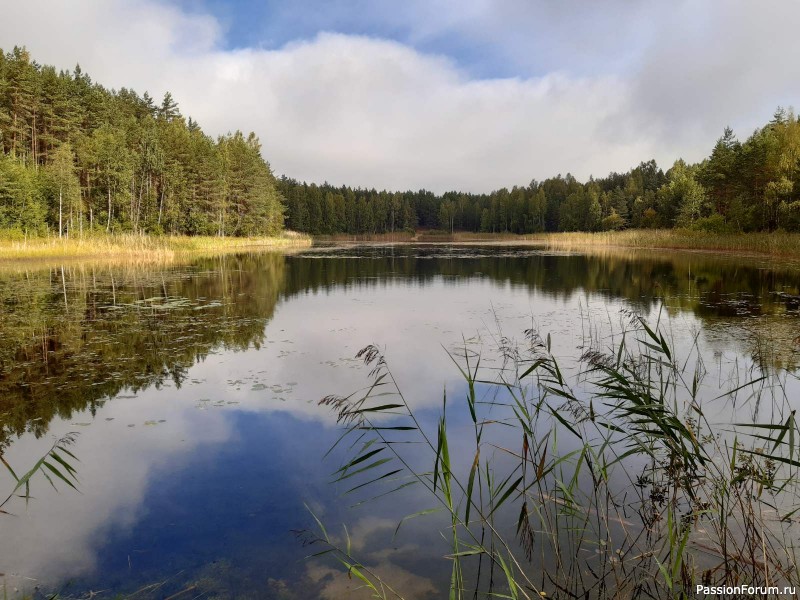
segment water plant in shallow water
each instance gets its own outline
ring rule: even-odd
[[[9,493],[0,499],[0,516],[7,516],[12,514],[4,508],[15,498],[24,499],[26,506],[31,498],[31,480],[38,474],[45,478],[53,488],[57,491],[56,481],[61,482],[77,491],[77,471],[73,465],[78,459],[68,448],[74,444],[79,434],[72,432],[57,439],[50,448],[28,471],[19,476],[0,451],[0,462],[14,481],[13,486]],[[8,591],[4,580],[2,584],[3,598],[8,598]],[[58,593],[47,596],[48,600],[54,600],[59,597]],[[4,577],[1,572],[0,577]]]
[[[19,477],[0,452],[0,461],[14,481],[14,486],[5,498],[0,501],[0,513],[8,514],[4,508],[13,498],[18,497],[24,499],[26,503],[31,499],[30,488],[31,478],[40,473],[50,484],[57,491],[56,481],[62,482],[77,491],[77,472],[72,463],[78,460],[68,447],[74,444],[79,434],[72,432],[56,440],[46,454],[39,459],[29,470]]]
[[[346,397],[328,396],[319,402],[335,411],[343,431],[337,445],[350,444],[346,459],[334,476],[351,493],[380,488],[369,495],[378,498],[412,486],[422,487],[436,505],[409,515],[401,522],[438,512],[448,516],[442,527],[450,568],[449,597],[675,598],[692,596],[709,586],[777,587],[791,596],[800,578],[793,539],[797,533],[800,433],[795,412],[786,400],[785,379],[753,371],[745,382],[732,377],[712,395],[696,341],[680,358],[660,327],[630,313],[625,328],[606,349],[597,339],[588,341],[576,365],[562,366],[551,350],[550,340],[529,329],[520,345],[501,336],[497,341],[502,366],[481,364],[481,355],[467,348],[451,356],[465,383],[464,401],[455,403],[445,394],[437,427],[426,427],[408,402],[378,346],[368,346],[357,355],[372,367],[370,387]],[[376,597],[402,597],[402,590],[396,590],[354,556],[350,543],[331,536],[317,518],[318,532],[304,535],[304,541],[323,545],[314,556],[332,555]],[[722,402],[742,402],[743,395],[755,405],[770,398],[773,402],[770,420],[719,424],[708,416]],[[453,418],[456,409],[468,413],[474,455],[465,458],[451,454]]]

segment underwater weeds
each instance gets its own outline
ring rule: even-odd
[[[427,431],[410,407],[379,348],[370,345],[357,355],[372,367],[370,387],[348,397],[328,396],[319,402],[335,411],[343,432],[336,445],[349,441],[348,457],[333,477],[351,493],[377,487],[375,499],[412,486],[422,486],[438,506],[406,516],[402,522],[438,511],[447,515],[448,559],[451,565],[449,598],[635,598],[680,598],[714,593],[717,587],[744,590],[798,585],[799,578],[795,545],[799,498],[800,433],[794,409],[778,406],[771,421],[720,425],[710,422],[703,405],[736,400],[743,394],[756,403],[769,395],[786,400],[785,382],[767,373],[756,373],[744,383],[732,378],[720,395],[710,399],[701,393],[706,374],[695,339],[686,356],[678,357],[660,327],[630,313],[625,328],[614,347],[603,348],[596,339],[590,340],[579,357],[579,377],[569,378],[552,353],[550,340],[529,329],[524,348],[502,337],[497,341],[504,362],[500,369],[481,367],[481,356],[466,349],[453,359],[466,385],[465,403],[454,403],[445,396],[436,431]],[[402,597],[402,590],[395,590],[354,556],[347,531],[341,544],[315,515],[318,531],[303,533],[304,542],[322,544],[323,549],[311,556],[330,555],[377,598]],[[469,412],[475,457],[461,466],[450,455],[448,440],[449,416],[455,409]],[[424,447],[425,461],[421,469],[407,448]],[[520,440],[512,448],[498,440]],[[514,532],[504,523],[513,518]],[[491,437],[501,429],[503,438]]]

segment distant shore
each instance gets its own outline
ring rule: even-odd
[[[578,251],[590,248],[624,248],[648,250],[700,250],[713,252],[751,254],[775,257],[787,257],[800,258],[800,233],[773,232],[739,233],[715,233],[678,229],[635,229],[622,231],[589,233],[581,232],[566,232],[519,235],[506,233],[484,233],[431,231],[401,232],[392,234],[315,236],[315,241],[323,241],[353,243],[447,243],[516,245],[535,246],[555,250]]]
[[[140,262],[168,262],[182,256],[215,254],[256,250],[280,250],[309,247],[313,243],[309,236],[293,232],[285,232],[279,236],[271,237],[165,236],[158,236],[127,234],[111,235],[95,235],[83,237],[57,238],[0,239],[0,263],[23,261],[44,261],[64,259],[79,260],[126,260]]]
[[[0,264],[21,261],[84,260],[103,260],[149,262],[171,262],[175,258],[249,251],[304,249],[316,242],[341,244],[412,244],[416,243],[510,245],[530,246],[563,251],[583,251],[591,249],[620,248],[643,250],[700,250],[710,252],[733,253],[774,257],[800,258],[800,233],[772,232],[725,234],[686,230],[641,229],[598,233],[568,232],[519,235],[506,233],[487,233],[424,231],[377,234],[314,236],[289,231],[274,237],[158,236],[128,234],[87,236],[82,238],[52,238],[4,239],[0,235]]]

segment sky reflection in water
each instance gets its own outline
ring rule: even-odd
[[[291,532],[311,525],[304,503],[331,525],[347,521],[357,550],[414,597],[424,597],[446,583],[448,572],[435,560],[447,552],[430,521],[413,520],[392,540],[399,517],[427,506],[421,494],[410,488],[390,501],[347,510],[355,500],[328,483],[336,459],[321,460],[338,435],[334,415],[316,402],[328,393],[346,394],[367,384],[369,370],[354,355],[370,342],[380,345],[411,406],[433,425],[446,387],[450,398],[463,396],[463,385],[447,353],[467,343],[485,352],[487,364],[499,360],[492,352],[501,334],[520,341],[530,326],[551,334],[556,355],[573,358],[589,334],[608,340],[624,309],[635,309],[655,319],[660,310],[678,345],[686,347],[696,331],[709,364],[793,364],[795,360],[797,270],[766,265],[741,266],[728,259],[684,254],[669,259],[635,256],[559,256],[518,249],[404,247],[311,251],[307,255],[230,257],[159,270],[97,272],[89,267],[9,273],[0,277],[2,309],[0,356],[5,457],[20,468],[36,460],[60,434],[78,430],[80,495],[64,489],[57,495],[42,479],[34,482],[35,501],[10,505],[15,516],[2,516],[0,566],[8,589],[61,586],[75,596],[102,589],[129,593],[149,584],[166,582],[152,593],[158,598],[194,585],[212,597],[333,598],[351,583],[323,563],[302,561],[307,552]],[[753,408],[745,404],[737,409],[751,419]],[[455,455],[470,455],[454,441]],[[467,424],[455,414],[454,428]]]

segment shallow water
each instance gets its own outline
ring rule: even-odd
[[[528,248],[435,246],[364,247],[316,248],[298,255],[258,254],[221,257],[160,269],[77,265],[39,270],[23,267],[0,274],[0,449],[17,472],[27,470],[61,435],[75,431],[79,493],[59,484],[56,493],[42,477],[32,480],[32,500],[13,499],[0,516],[0,572],[8,593],[60,590],[65,597],[88,597],[95,592],[164,598],[187,589],[207,597],[301,598],[350,597],[347,577],[322,560],[302,560],[310,551],[293,532],[314,526],[309,508],[339,535],[347,522],[355,551],[413,598],[433,597],[448,583],[447,546],[438,533],[437,517],[411,520],[392,538],[399,519],[431,502],[411,488],[380,502],[349,508],[362,497],[330,482],[338,457],[322,458],[339,436],[333,413],[316,402],[327,394],[347,394],[368,384],[370,369],[354,356],[370,342],[380,345],[404,394],[424,423],[434,424],[444,396],[462,397],[464,384],[448,353],[466,345],[500,365],[494,350],[502,336],[523,342],[526,328],[550,334],[555,354],[569,361],[590,338],[606,344],[628,310],[663,323],[678,347],[690,352],[695,338],[711,380],[731,370],[795,370],[798,362],[800,270],[780,263],[692,253],[655,254],[629,253],[589,256],[549,253]],[[743,403],[717,409],[717,420],[769,419],[771,407]],[[453,436],[451,453],[471,457],[466,437]],[[2,498],[14,485],[6,472],[0,473]],[[454,431],[467,425],[466,415],[453,414]],[[709,380],[709,396],[721,387]]]

